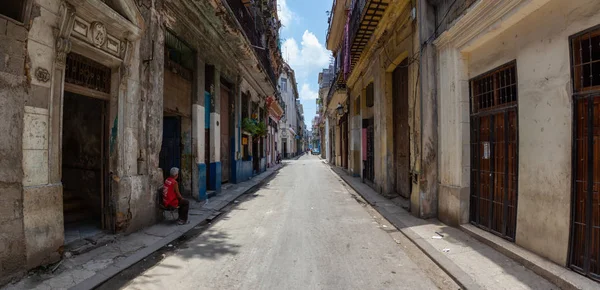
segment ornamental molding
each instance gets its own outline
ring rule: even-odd
[[[74,21],[75,15],[75,10],[74,6],[68,3],[63,1],[60,6],[59,13],[60,17],[59,24],[54,30],[55,38],[56,36],[55,47],[56,55],[55,62],[58,68],[64,68],[65,63],[67,54],[71,51],[71,43],[69,39],[72,29]]]
[[[439,36],[433,43],[439,50],[449,45],[460,48],[466,47],[470,50],[477,46],[473,41],[478,41],[482,43],[491,38],[501,33],[511,26],[524,18],[548,2],[550,0],[506,0],[504,1],[479,1],[472,5],[463,16],[449,25],[452,26]]]
[[[100,21],[89,21],[78,15],[75,16],[71,35],[75,38],[91,45],[120,59],[124,59],[127,52],[128,45],[126,41],[119,39],[108,31],[105,24]]]
[[[99,48],[103,46],[105,44],[107,36],[106,29],[103,23],[96,21],[92,23],[91,24],[90,32],[91,36],[91,41],[93,45]],[[118,52],[119,50],[117,47],[116,51]]]
[[[40,67],[38,67],[35,71],[35,76],[37,80],[44,83],[49,81],[50,79],[50,73],[47,69]]]

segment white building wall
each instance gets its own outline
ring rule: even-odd
[[[561,265],[567,264],[571,218],[573,109],[569,36],[600,24],[600,2],[591,0],[572,2],[559,0],[537,1],[495,14],[489,13],[475,25],[479,29],[488,25],[495,28],[467,39],[465,35],[472,35],[467,31],[462,30],[448,43],[438,45],[439,53],[439,107],[445,109],[439,111],[440,122],[440,210],[451,215],[459,215],[462,223],[468,222],[469,203],[468,194],[470,185],[469,110],[469,80],[510,61],[516,60],[518,96],[518,189],[516,233],[515,243]],[[472,7],[471,11],[478,11],[478,6],[491,4],[484,1]],[[485,23],[498,16],[497,22]]]

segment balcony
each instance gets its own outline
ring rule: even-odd
[[[277,81],[270,55],[270,47],[267,45],[268,41],[263,43],[262,38],[264,34],[266,38],[266,35],[267,30],[262,23],[261,13],[255,13],[251,3],[243,3],[242,0],[221,0],[226,2],[232,11],[248,39],[255,52],[265,72],[270,79],[274,87],[276,87]]]
[[[341,91],[345,91],[346,89],[346,85],[343,74],[342,75],[341,71],[337,73],[336,74],[332,83],[331,84],[327,97],[326,102],[327,106],[330,105],[335,93]]]
[[[351,63],[349,68],[352,69],[359,59],[361,54],[382,18],[385,11],[389,5],[389,0],[355,0],[351,10],[349,26],[349,47]]]
[[[336,5],[336,0],[334,0],[332,4],[332,7],[330,11],[329,10],[328,21],[328,27],[327,29],[326,40],[328,40],[330,36],[332,24],[333,22],[333,18],[334,12]]]

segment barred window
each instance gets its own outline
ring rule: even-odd
[[[67,57],[65,73],[65,82],[101,92],[106,93],[110,93],[111,79],[111,69],[99,63],[78,54],[73,53],[69,53]]]
[[[475,78],[471,80],[471,113],[477,113],[483,111],[495,109],[511,105],[517,102],[517,87],[516,64],[514,61]]]
[[[572,38],[573,76],[574,90],[577,92],[600,89],[600,29],[595,30]]]

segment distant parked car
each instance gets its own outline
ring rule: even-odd
[[[320,150],[317,148],[313,149],[312,150],[312,155],[318,155],[320,154]]]

